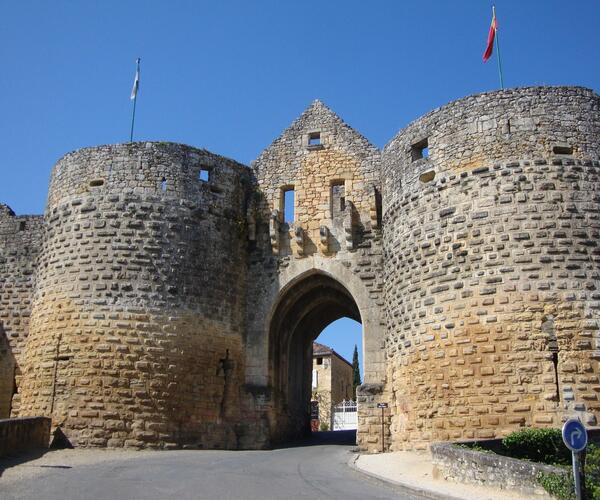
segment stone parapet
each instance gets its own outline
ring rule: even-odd
[[[43,417],[30,417],[26,418],[18,418],[4,419],[0,420],[0,457],[18,454],[18,453],[49,448],[50,441],[50,435],[51,419]]]
[[[523,495],[538,495],[547,496],[546,492],[536,479],[540,473],[557,475],[567,479],[571,472],[570,470],[538,463],[506,457],[492,453],[472,450],[449,443],[435,443],[430,446],[432,461],[434,466],[433,475],[449,481],[489,486],[503,490],[511,491]]]

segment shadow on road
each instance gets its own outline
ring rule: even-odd
[[[6,469],[37,459],[41,457],[47,453],[51,451],[47,449],[41,449],[39,450],[19,453],[14,455],[0,457],[0,478]]]
[[[345,446],[356,446],[356,430],[346,430],[344,431],[336,431],[314,432],[305,438],[276,445],[273,449],[281,449],[298,447],[332,445]]]

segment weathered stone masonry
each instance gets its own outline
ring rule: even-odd
[[[11,412],[17,413],[19,406],[19,394],[12,395],[16,384],[20,385],[21,365],[25,343],[29,332],[29,320],[31,312],[31,301],[34,288],[36,262],[40,247],[42,232],[42,216],[16,216],[8,206],[0,203],[0,336],[4,337],[0,341],[0,418],[7,418]]]
[[[439,440],[498,437],[519,426],[559,426],[565,415],[578,413],[586,424],[596,426],[599,410],[598,351],[600,263],[599,234],[599,171],[600,131],[599,96],[581,88],[530,88],[484,94],[454,102],[414,122],[385,147],[382,170],[384,209],[384,231],[387,332],[386,342],[388,387],[391,391],[391,432],[393,449]],[[415,160],[415,146],[427,141],[429,158]]]
[[[204,151],[173,144],[155,143],[89,148],[68,155],[56,164],[52,175],[38,275],[22,383],[21,415],[50,415],[74,443],[83,446],[179,446],[190,442],[204,446],[238,446],[230,421],[240,422],[238,395],[234,389],[242,377],[243,290],[245,285],[243,237],[239,227],[245,213],[246,168]],[[199,180],[200,169],[209,169],[211,184]]]
[[[359,446],[370,451],[381,449],[381,402],[389,402],[386,418],[386,445],[393,449],[421,447],[432,441],[501,436],[521,426],[558,426],[567,415],[579,414],[588,426],[597,426],[599,413],[599,205],[600,97],[586,88],[544,87],[501,91],[463,98],[414,121],[380,151],[317,100],[249,168],[203,150],[167,143],[137,143],[84,149],[67,155],[54,166],[45,217],[17,217],[4,205],[0,211],[0,320],[9,343],[0,348],[0,411],[9,412],[14,372],[19,392],[12,399],[12,415],[49,415],[73,443],[80,446],[199,447],[258,448],[301,433],[309,426],[311,342],[329,322],[346,315],[362,322],[366,381],[359,390]],[[295,191],[295,220],[284,222],[282,197],[289,188]]]

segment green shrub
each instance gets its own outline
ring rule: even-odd
[[[587,448],[585,468],[586,486],[588,497],[595,500],[600,500],[600,447],[590,444]]]
[[[320,425],[319,430],[322,431],[329,431],[329,424],[326,422],[321,422]]]
[[[504,454],[511,457],[549,464],[558,465],[562,464],[567,465],[571,463],[571,453],[563,443],[560,429],[545,429],[527,428],[511,433],[502,440],[502,444],[504,449]]]
[[[540,472],[537,476],[537,480],[548,493],[553,497],[559,500],[574,500],[575,498],[573,477],[570,475],[566,477],[557,474]]]
[[[564,466],[568,471],[568,475],[564,477],[557,474],[552,474],[540,473],[537,477],[538,481],[548,493],[559,500],[575,500],[574,483],[572,475],[572,470],[570,466]],[[585,468],[586,498],[593,500],[600,500],[600,447],[590,444],[587,449],[585,464]]]

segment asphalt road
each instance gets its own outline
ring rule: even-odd
[[[0,461],[0,500],[49,500],[96,500],[211,499],[340,499],[349,500],[410,498],[394,487],[353,470],[347,465],[352,455],[352,445],[347,444],[347,437],[339,433],[318,433],[322,435],[294,446],[267,451],[176,451],[134,452],[67,450],[47,453],[35,460]]]

